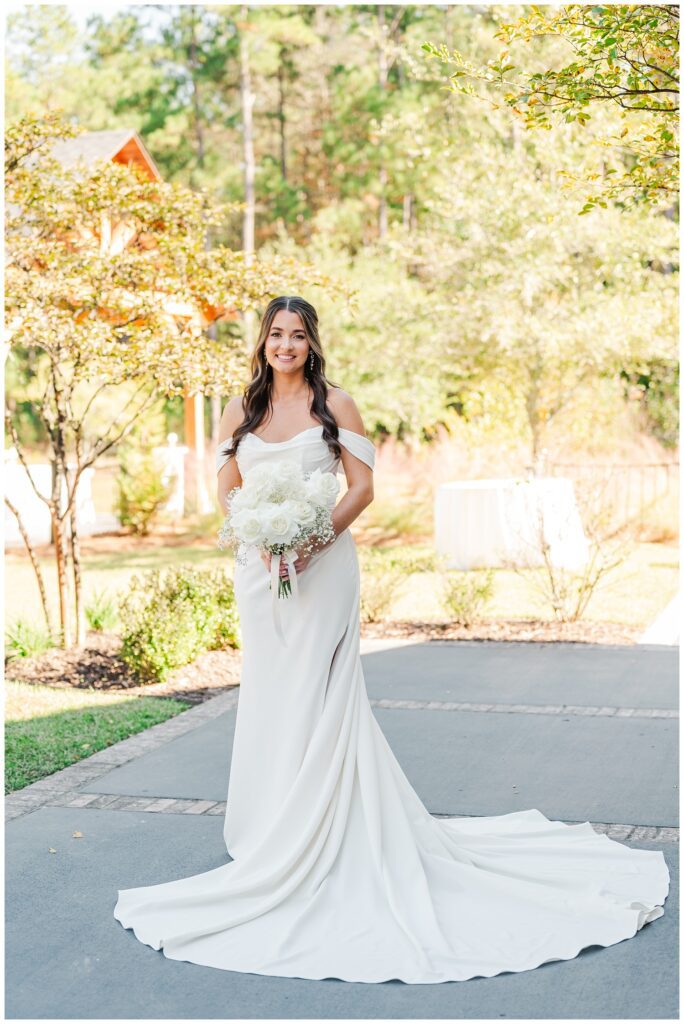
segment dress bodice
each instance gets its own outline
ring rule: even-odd
[[[320,424],[304,430],[284,441],[268,442],[253,433],[244,435],[239,445],[236,458],[241,475],[258,463],[274,459],[284,459],[297,461],[301,465],[303,472],[307,474],[316,469],[336,473],[341,471],[341,460],[335,457],[322,436],[323,428]],[[338,427],[340,444],[373,470],[375,461],[375,447],[370,439],[346,428]],[[232,435],[219,444],[216,450],[216,473],[228,462],[227,450],[232,444]]]

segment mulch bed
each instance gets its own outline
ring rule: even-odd
[[[204,653],[191,664],[173,671],[164,683],[140,684],[126,664],[119,656],[120,638],[115,635],[88,631],[85,648],[66,651],[56,647],[36,657],[11,661],[6,664],[6,679],[60,688],[88,688],[125,691],[132,696],[142,695],[181,699],[191,704],[198,704],[239,684],[242,661],[242,651],[230,648]],[[466,628],[446,624],[399,622],[365,623],[361,625],[361,637],[377,639],[400,638],[417,642],[453,640],[540,642],[567,642],[589,644],[632,645],[642,631],[642,627],[590,622],[558,623],[541,620],[491,620]]]
[[[128,666],[118,655],[121,643],[117,635],[88,631],[85,647],[66,651],[59,648],[51,649],[36,657],[14,660],[6,664],[6,679],[60,688],[91,688],[110,691],[121,690],[133,696],[143,695],[176,698],[196,704],[239,684],[242,656],[240,651],[230,648],[202,653],[192,664],[174,670],[164,683],[140,684]]]
[[[563,623],[545,620],[522,620],[495,619],[474,623],[468,627],[428,622],[384,622],[361,625],[361,636],[368,638],[407,638],[417,642],[446,640],[541,642],[567,642],[587,644],[633,645],[643,631],[644,627],[616,623],[583,621]]]

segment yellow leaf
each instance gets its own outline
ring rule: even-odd
[[[75,838],[82,838],[83,836],[82,832],[78,831],[76,831],[72,833],[72,837]]]
[[[57,852],[56,849],[52,848],[49,848],[48,851],[50,853],[55,853]]]

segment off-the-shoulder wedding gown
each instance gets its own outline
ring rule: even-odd
[[[335,978],[353,982],[437,983],[528,970],[548,961],[573,958],[588,945],[608,946],[635,935],[643,925],[663,915],[670,877],[662,852],[633,849],[595,832],[589,822],[568,826],[532,809],[495,816],[437,819],[428,812],[404,774],[374,717],[366,692],[359,647],[359,567],[354,539],[346,528],[330,546],[318,552],[299,576],[298,603],[280,599],[285,648],[273,629],[269,575],[256,550],[233,574],[243,640],[243,663],[223,836],[232,861],[204,873],[155,885],[119,890],[114,916],[140,940],[172,959],[233,971],[311,979]],[[322,426],[314,426],[283,442],[268,442],[251,433],[242,439],[236,458],[241,472],[266,459],[298,459],[306,470],[342,470],[322,437]],[[340,427],[339,441],[372,469],[376,450],[369,439]],[[220,445],[216,468],[227,460]]]

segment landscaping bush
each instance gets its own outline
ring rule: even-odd
[[[118,618],[117,602],[104,591],[94,592],[92,599],[85,605],[85,615],[90,628],[99,632],[112,630],[116,625]]]
[[[239,647],[238,621],[232,583],[223,570],[199,570],[189,566],[151,570],[140,577],[134,576],[121,605],[122,637],[121,656],[142,681],[164,681],[171,670],[191,662],[203,651],[230,647]]]
[[[380,535],[384,540],[404,538],[408,540],[422,536],[430,532],[427,525],[430,521],[432,499],[427,497],[425,492],[419,493],[412,492],[406,500],[398,501],[392,498],[376,498],[364,514],[364,523],[374,531],[380,531]]]
[[[361,572],[360,616],[362,621],[369,623],[381,621],[391,607],[405,583],[407,577],[406,558],[394,558],[390,549],[372,548],[362,548],[359,553]]]
[[[378,550],[383,551],[385,557],[388,557],[393,565],[401,568],[407,576],[413,573],[425,573],[435,571],[437,562],[435,551],[431,547],[419,545],[402,545]]]
[[[117,502],[117,512],[121,525],[139,535],[147,535],[152,524],[162,507],[170,498],[173,488],[173,480],[165,483],[162,478],[162,473],[152,453],[128,450],[120,454],[120,474],[117,480],[118,493]]]
[[[469,626],[479,615],[493,595],[494,573],[492,569],[482,571],[468,571],[442,570],[442,601],[453,623],[458,625]]]
[[[38,655],[55,646],[56,642],[47,629],[31,625],[23,620],[18,620],[7,628],[5,636],[6,656],[8,660]]]

